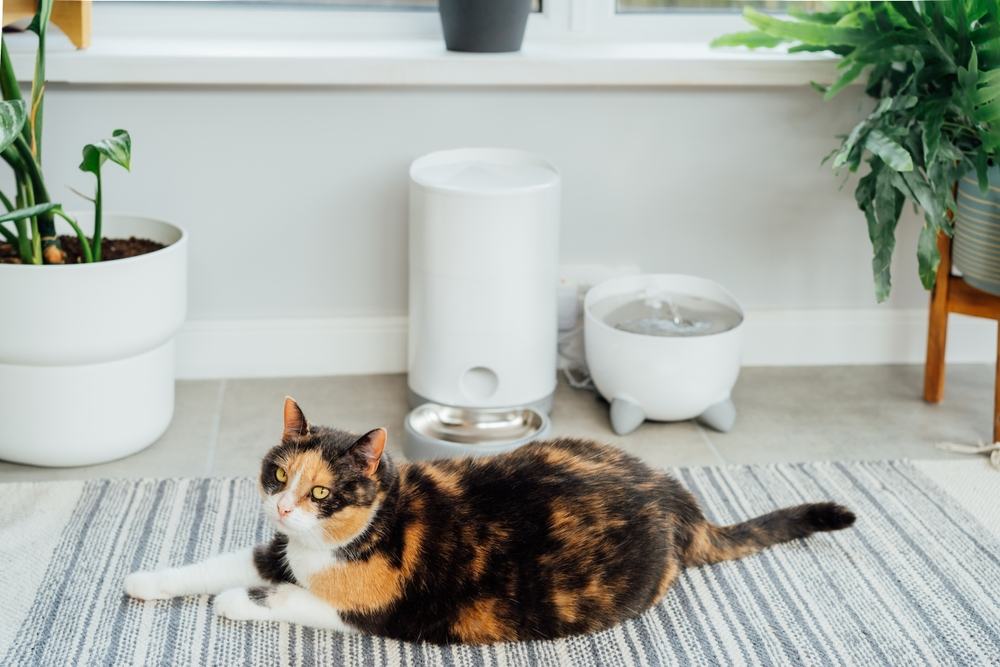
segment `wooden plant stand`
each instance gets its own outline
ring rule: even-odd
[[[937,273],[935,286],[931,294],[927,348],[924,383],[924,400],[930,403],[938,403],[943,399],[945,374],[945,353],[949,313],[957,313],[996,320],[1000,328],[1000,297],[979,290],[969,285],[960,277],[952,275],[952,239],[941,233],[937,239],[941,259]],[[998,329],[998,348],[994,397],[993,442],[1000,442],[1000,329]]]
[[[78,49],[84,49],[90,46],[92,18],[92,7],[91,0],[54,0],[51,23],[59,28]],[[37,8],[37,0],[2,0],[3,13],[2,21],[4,27],[17,21],[34,16]]]

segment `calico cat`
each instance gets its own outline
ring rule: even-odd
[[[612,447],[585,440],[563,439],[533,443],[499,456],[396,465],[385,452],[386,430],[377,428],[359,438],[335,429],[308,425],[298,405],[290,398],[285,401],[283,441],[266,455],[259,475],[264,511],[278,531],[270,543],[178,568],[130,574],[124,582],[128,595],[145,600],[215,592],[214,613],[234,620],[285,621],[347,632],[363,632],[397,639],[441,643],[482,643],[553,638],[607,628],[638,615],[662,599],[683,569],[745,556],[775,544],[853,525],[855,515],[842,506],[827,502],[788,507],[730,527],[708,522],[691,494],[671,477]]]

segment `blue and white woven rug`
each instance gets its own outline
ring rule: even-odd
[[[781,546],[746,559],[685,572],[660,606],[611,631],[564,640],[478,647],[416,645],[277,624],[253,625],[215,618],[209,596],[145,604],[125,598],[122,579],[131,570],[184,563],[267,539],[253,482],[247,479],[199,479],[0,484],[0,596],[0,665],[353,665],[744,665],[1000,665],[1000,540],[910,462],[876,462],[675,469],[717,522],[730,523],[785,505],[832,498],[856,510],[857,528]],[[994,492],[984,503],[1000,504],[1000,472]]]

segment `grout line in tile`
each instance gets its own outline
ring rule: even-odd
[[[726,465],[727,462],[716,447],[708,434],[697,420],[692,421],[703,440],[710,450],[717,461],[719,465]]]
[[[223,406],[228,379],[221,379],[216,399],[215,410],[213,415],[208,446],[208,454],[206,458],[206,475],[210,476],[214,467],[215,457],[217,445],[220,433]]]

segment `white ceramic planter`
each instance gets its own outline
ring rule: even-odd
[[[165,431],[172,417],[174,404],[174,361],[173,338],[186,316],[187,237],[179,227],[160,221],[131,215],[105,215],[105,237],[144,237],[168,245],[164,249],[137,257],[100,263],[59,266],[31,266],[0,264],[0,302],[4,311],[0,326],[0,459],[41,466],[79,466],[112,460],[137,452],[155,441]],[[79,221],[86,232],[92,228],[91,219],[82,214]]]

